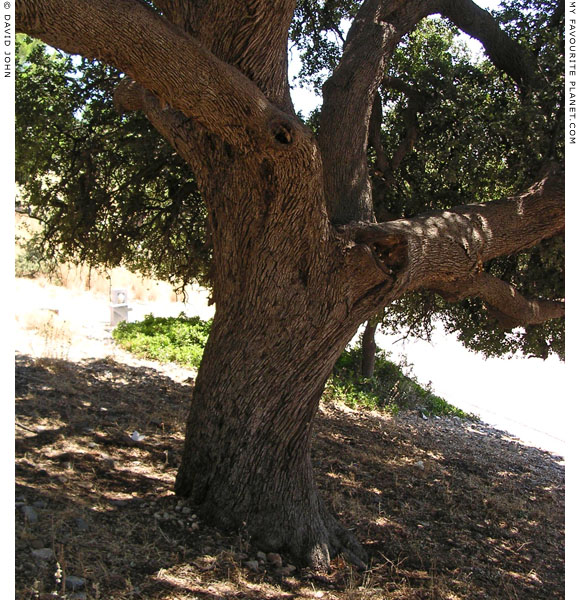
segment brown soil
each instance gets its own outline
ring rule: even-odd
[[[285,556],[282,568],[265,560],[242,532],[221,532],[205,525],[176,500],[171,489],[178,463],[191,388],[192,372],[131,359],[119,351],[114,356],[68,360],[18,353],[16,365],[16,599],[51,598],[191,600],[324,598],[345,600],[358,599],[564,599],[564,470],[562,458],[523,445],[508,435],[481,424],[455,419],[428,419],[409,413],[393,418],[377,413],[355,411],[327,404],[320,409],[313,459],[323,497],[344,523],[354,530],[372,558],[367,572],[356,572],[339,557],[328,576],[288,567]],[[83,590],[67,591],[66,577],[84,578]],[[145,436],[140,442],[131,440],[133,430]],[[25,506],[34,508],[32,520],[25,513]],[[38,556],[40,548],[51,554],[47,559]]]

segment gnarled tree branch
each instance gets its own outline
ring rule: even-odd
[[[542,323],[550,319],[563,317],[565,313],[565,302],[541,299],[528,299],[521,295],[514,286],[488,273],[484,272],[466,280],[459,280],[441,285],[433,290],[440,294],[446,301],[455,302],[468,297],[479,297],[490,306],[492,314],[503,328],[512,329],[517,326]]]
[[[287,71],[287,44],[288,32],[294,10],[295,0],[283,0],[275,2],[268,0],[254,0],[250,2],[239,0],[232,0],[228,2],[193,2],[189,0],[155,0],[155,3],[169,20],[189,35],[194,37],[219,59],[234,66],[254,82],[269,100],[277,106],[291,113],[293,109],[289,91]]]
[[[371,191],[366,162],[368,127],[374,98],[388,57],[393,51],[401,35],[392,23],[387,22],[386,2],[379,0],[366,0],[361,7],[347,35],[342,59],[332,75],[323,86],[323,104],[320,119],[320,130],[318,138],[323,158],[325,177],[325,189],[331,217],[336,223],[345,223],[352,220],[374,220]]]
[[[408,219],[401,219],[384,223],[351,223],[339,229],[355,242],[369,248],[377,264],[395,280],[391,292],[398,297],[404,292],[422,289],[457,289],[460,282],[471,282],[482,273],[484,263],[499,256],[515,253],[538,244],[542,240],[564,232],[564,173],[553,165],[542,178],[521,195],[484,204],[462,206]]]
[[[176,151],[190,166],[197,173],[200,167],[206,166],[207,155],[202,151],[204,139],[208,134],[190,118],[167,105],[162,105],[156,96],[128,77],[124,77],[115,90],[113,100],[116,110],[121,113],[136,111],[142,111],[153,126],[171,145]]]
[[[488,11],[481,8],[471,0],[439,0],[438,11],[444,16],[448,18],[459,28],[482,43],[490,59],[498,68],[506,73],[523,89],[536,87],[540,82],[534,59],[523,47],[507,35]]]
[[[16,10],[18,31],[26,32],[70,53],[80,53],[87,57],[99,59],[118,68],[166,103],[239,149],[246,152],[266,147],[279,148],[304,134],[297,121],[271,104],[258,87],[237,69],[217,58],[195,39],[187,35],[161,16],[137,0],[31,0],[25,3],[18,3]],[[289,138],[283,140],[277,134],[281,127],[289,132]]]

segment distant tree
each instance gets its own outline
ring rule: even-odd
[[[263,549],[282,550],[317,568],[328,567],[329,557],[339,551],[360,566],[366,555],[357,541],[325,508],[316,490],[310,459],[312,425],[324,385],[340,353],[360,325],[389,306],[388,318],[420,328],[434,315],[449,316],[448,329],[459,328],[473,347],[500,348],[516,326],[537,327],[563,320],[561,238],[564,228],[564,193],[560,130],[554,126],[561,110],[561,59],[557,46],[543,39],[560,34],[555,1],[516,3],[503,31],[496,19],[469,0],[373,0],[217,2],[213,0],[34,0],[16,5],[19,30],[67,52],[102,61],[124,72],[113,92],[116,106],[127,114],[116,128],[102,127],[97,93],[95,108],[71,113],[85,136],[105,136],[101,148],[110,149],[116,159],[80,154],[69,178],[72,195],[55,193],[52,210],[63,200],[62,219],[75,224],[67,239],[88,239],[97,232],[118,232],[120,245],[125,227],[131,226],[130,244],[142,226],[156,232],[175,206],[171,187],[174,158],[144,133],[135,139],[133,126],[123,129],[136,111],[145,116],[191,170],[204,203],[211,240],[215,318],[196,381],[175,493],[190,499],[204,517],[224,527],[243,528]],[[305,76],[322,85],[323,105],[306,125],[294,113],[287,73],[288,32],[305,56]],[[446,30],[423,20],[438,13],[483,43],[491,61],[474,67],[452,48]],[[134,183],[132,157],[144,152],[160,176],[144,194]],[[135,246],[135,258],[147,265],[166,249],[164,235],[148,237]],[[551,349],[557,349],[563,329],[556,327],[536,334]],[[529,16],[537,35],[522,35]],[[96,239],[85,246],[89,253],[103,247]],[[183,241],[184,261],[192,260],[188,242]],[[530,107],[529,119],[517,107],[518,102]],[[108,202],[127,208],[107,211]],[[51,115],[47,110],[43,123],[50,129]]]

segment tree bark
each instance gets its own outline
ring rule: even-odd
[[[336,360],[351,333],[330,322],[317,332],[305,331],[312,316],[305,312],[301,318],[280,318],[273,308],[267,313],[253,314],[218,311],[196,382],[193,402],[187,426],[185,449],[175,488],[177,494],[190,498],[205,519],[222,527],[243,531],[262,550],[286,553],[301,563],[325,569],[331,556],[341,552],[357,565],[363,565],[365,553],[352,534],[342,527],[323,505],[316,488],[310,457],[312,427],[322,390]]]
[[[374,374],[374,370],[376,358],[376,353],[377,347],[375,339],[376,330],[378,326],[378,320],[369,320],[366,325],[363,334],[361,344],[362,359],[361,372],[363,378],[372,378]]]

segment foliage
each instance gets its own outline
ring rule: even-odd
[[[16,128],[16,180],[20,187],[22,198],[18,208],[43,223],[43,235],[37,239],[40,254],[108,269],[122,264],[131,270],[180,285],[196,280],[207,284],[210,254],[206,241],[205,210],[190,169],[140,113],[120,116],[113,107],[112,94],[121,77],[119,72],[102,64],[50,51],[42,44],[19,34],[17,41]]]
[[[498,13],[499,21],[533,49],[542,68],[555,76],[541,90],[523,94],[486,59],[474,63],[468,52],[454,41],[452,28],[443,21],[425,20],[397,50],[390,75],[412,83],[427,99],[427,109],[417,115],[418,135],[412,152],[407,153],[377,209],[396,218],[469,203],[479,203],[515,194],[530,184],[549,160],[563,161],[562,98],[563,57],[560,50],[561,30],[545,26],[554,3],[537,1],[536,8],[543,7],[543,12],[528,13],[522,10],[523,3],[507,3]],[[407,334],[423,336],[431,329],[434,320],[442,322],[446,331],[456,333],[467,348],[492,356],[518,353],[546,358],[551,352],[564,357],[564,321],[558,320],[506,332],[478,298],[450,304],[432,294],[416,293],[406,297],[390,306],[384,321],[386,331],[401,331],[401,324],[406,325]],[[488,271],[515,286],[524,296],[557,299],[564,297],[564,241],[561,237],[543,242],[533,249],[492,261],[485,266]],[[385,114],[383,134],[386,147],[397,147],[405,133],[405,122],[401,116],[408,104],[406,95],[383,90],[389,108]]]
[[[409,84],[422,99],[422,106],[416,113],[416,138],[412,150],[407,152],[387,185],[380,178],[374,177],[375,209],[379,221],[407,217],[464,204],[485,202],[518,193],[537,178],[537,174],[549,160],[563,160],[563,29],[551,20],[558,0],[505,0],[494,14],[504,29],[534,56],[545,79],[538,89],[524,93],[486,58],[475,60],[466,46],[457,40],[458,29],[445,20],[437,18],[424,19],[397,47],[386,75]],[[467,299],[460,303],[450,304],[432,294],[419,292],[408,295],[388,307],[382,327],[389,332],[404,330],[407,335],[427,338],[435,321],[442,322],[446,330],[457,334],[466,347],[492,357],[517,352],[545,358],[551,353],[564,357],[564,321],[558,320],[505,332],[478,299]],[[343,36],[359,3],[347,0],[320,3],[315,0],[301,0],[290,35],[303,61],[300,78],[318,89],[342,51]],[[499,258],[485,266],[491,273],[513,284],[523,295],[549,299],[564,298],[564,245],[562,239],[552,239],[517,255]],[[382,139],[389,161],[408,133],[410,103],[408,95],[387,84],[380,89],[383,105]],[[315,111],[307,122],[316,130],[319,116]],[[369,150],[371,172],[376,170],[376,153]]]
[[[211,327],[212,321],[204,321],[197,317],[188,317],[183,313],[176,317],[161,318],[147,315],[143,321],[130,323],[126,322],[119,323],[113,331],[113,337],[122,348],[138,356],[166,362],[174,362],[187,366],[195,367],[199,366]]]
[[[361,377],[362,350],[359,344],[344,351],[337,361],[325,391],[325,398],[341,401],[352,408],[362,408],[384,410],[395,414],[401,409],[420,409],[424,414],[441,416],[446,415],[464,418],[476,418],[472,415],[469,415],[432,393],[429,387],[423,388],[415,379],[404,374],[402,368],[389,360],[386,353],[380,350],[377,354],[373,378],[367,379]]]
[[[138,112],[119,117],[112,106],[112,92],[121,75],[109,67],[47,51],[43,45],[19,35],[17,50],[17,180],[25,193],[21,208],[45,223],[39,251],[43,255],[108,267],[124,263],[127,268],[178,284],[196,280],[209,285],[210,244],[205,229],[206,212],[189,169]],[[523,190],[549,160],[563,161],[563,29],[552,19],[558,0],[505,0],[494,14],[505,30],[535,56],[544,80],[539,89],[521,91],[486,58],[477,61],[457,39],[458,30],[443,19],[427,18],[398,45],[386,75],[409,83],[423,100],[416,114],[416,137],[412,150],[405,153],[386,186],[381,177],[374,176],[375,208],[379,220],[411,216],[467,203],[488,202]],[[564,319],[506,332],[478,298],[451,304],[431,293],[415,292],[390,305],[382,324],[383,329],[427,338],[436,320],[471,349],[491,356],[518,353],[546,358],[551,353],[564,357]],[[340,57],[349,25],[361,3],[357,0],[298,0],[289,40],[302,59],[299,81],[320,88]],[[514,285],[525,296],[552,299],[564,298],[564,242],[558,237],[513,256],[499,258],[484,266],[489,272]],[[385,84],[380,89],[383,104],[382,141],[390,160],[409,132],[409,95]],[[376,153],[370,149],[369,172],[376,172]],[[318,113],[309,116],[308,124],[317,131]]]
[[[411,377],[405,375],[400,367],[388,360],[385,352],[378,352],[374,377],[370,379],[360,378],[362,354],[360,345],[344,351],[338,360],[327,384],[324,396],[327,400],[340,401],[353,408],[363,408],[397,413],[401,409],[417,408],[430,415],[450,415],[473,418],[421,386]],[[121,322],[113,331],[113,337],[122,348],[136,355],[164,362],[174,362],[191,367],[199,367],[204,348],[211,328],[212,321],[204,321],[197,317],[188,317],[183,313],[174,318],[155,317],[149,314],[140,322]]]
[[[59,280],[55,277],[57,269],[57,264],[54,260],[50,260],[42,250],[37,237],[33,237],[21,242],[17,251],[15,261],[15,277],[31,278],[46,274],[49,278]]]
[[[289,33],[290,40],[301,56],[301,67],[298,77],[301,83],[310,83],[319,91],[328,75],[337,65],[342,53],[342,47],[344,40],[342,23],[353,19],[360,4],[358,0],[329,0],[322,3],[316,0],[298,0],[292,24]]]

